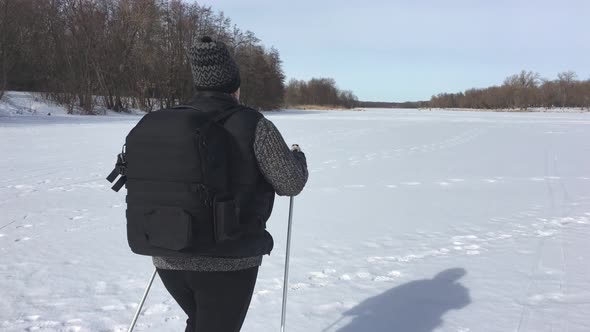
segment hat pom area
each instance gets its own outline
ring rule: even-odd
[[[215,41],[209,36],[202,36],[197,37],[194,44],[189,51],[190,62],[193,75],[193,82],[196,90],[203,91],[217,91],[229,93],[235,92],[241,84],[238,66],[224,43],[219,41]]]

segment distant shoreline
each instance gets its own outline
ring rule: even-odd
[[[424,111],[446,111],[469,112],[485,112],[508,113],[585,113],[590,112],[590,110],[585,108],[552,108],[548,109],[542,108],[516,109],[483,109],[461,108],[420,108],[417,110]]]
[[[316,105],[289,105],[291,106],[286,106],[285,109],[302,110],[315,110],[336,111],[364,111],[364,108],[346,108],[339,106]]]

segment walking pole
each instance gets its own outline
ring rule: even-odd
[[[283,295],[282,309],[281,322],[281,332],[285,332],[285,323],[286,315],[287,299],[288,283],[289,265],[290,251],[291,235],[292,225],[293,207],[294,197],[290,197],[289,217],[288,222],[287,243],[286,247],[285,268],[284,276]]]
[[[128,332],[132,332],[134,328],[137,321],[139,315],[144,304],[155,277],[158,270],[154,269],[149,282],[146,288],[144,293],[137,310],[134,317],[128,330]]]

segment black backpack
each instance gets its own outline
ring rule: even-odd
[[[238,219],[239,214],[231,190],[231,166],[232,138],[223,125],[224,121],[238,110],[237,106],[222,111],[210,112],[201,111],[191,106],[179,106],[172,109],[164,109],[145,115],[128,135],[122,153],[118,156],[117,165],[107,179],[112,182],[122,175],[112,188],[117,192],[125,183],[127,190],[127,235],[130,248],[137,254],[156,256],[188,256],[199,255],[216,256],[216,247],[241,237],[244,232]]]

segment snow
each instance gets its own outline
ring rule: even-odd
[[[444,111],[448,110],[453,111],[459,111],[482,112],[535,112],[558,113],[578,113],[589,112],[590,108],[586,107],[555,107],[551,108],[537,107],[532,107],[525,110],[516,108],[517,109],[481,109],[459,108],[432,108],[430,109],[424,108],[420,110],[425,111]]]
[[[7,91],[0,101],[0,117],[17,116],[33,116],[39,118],[43,118],[49,116],[63,116],[72,117],[68,115],[65,107],[52,103],[45,99],[41,93],[25,92]],[[127,113],[118,113],[97,105],[93,111],[98,115],[118,116],[141,115],[145,113],[133,108]],[[74,113],[80,113],[79,109],[75,108]],[[95,97],[98,103],[99,98]]]
[[[26,92],[7,91],[0,102],[0,116],[29,115],[46,115],[50,113],[53,115],[62,115],[66,114],[65,108],[57,105],[52,105],[42,98],[41,94]]]
[[[498,113],[369,109],[364,112],[278,112],[267,115],[282,131],[288,142],[299,143],[308,155],[310,178],[306,191],[295,200],[287,331],[389,332],[474,331],[590,331],[590,243],[590,113]],[[134,116],[79,117],[0,116],[0,138],[2,147],[0,194],[0,331],[126,331],[153,268],[149,258],[131,254],[125,239],[124,193],[113,193],[104,177],[111,171],[125,135],[139,119]],[[288,199],[278,199],[269,227],[277,242],[271,257],[265,257],[243,331],[279,331]],[[140,331],[182,331],[185,317],[157,277],[135,330]]]

